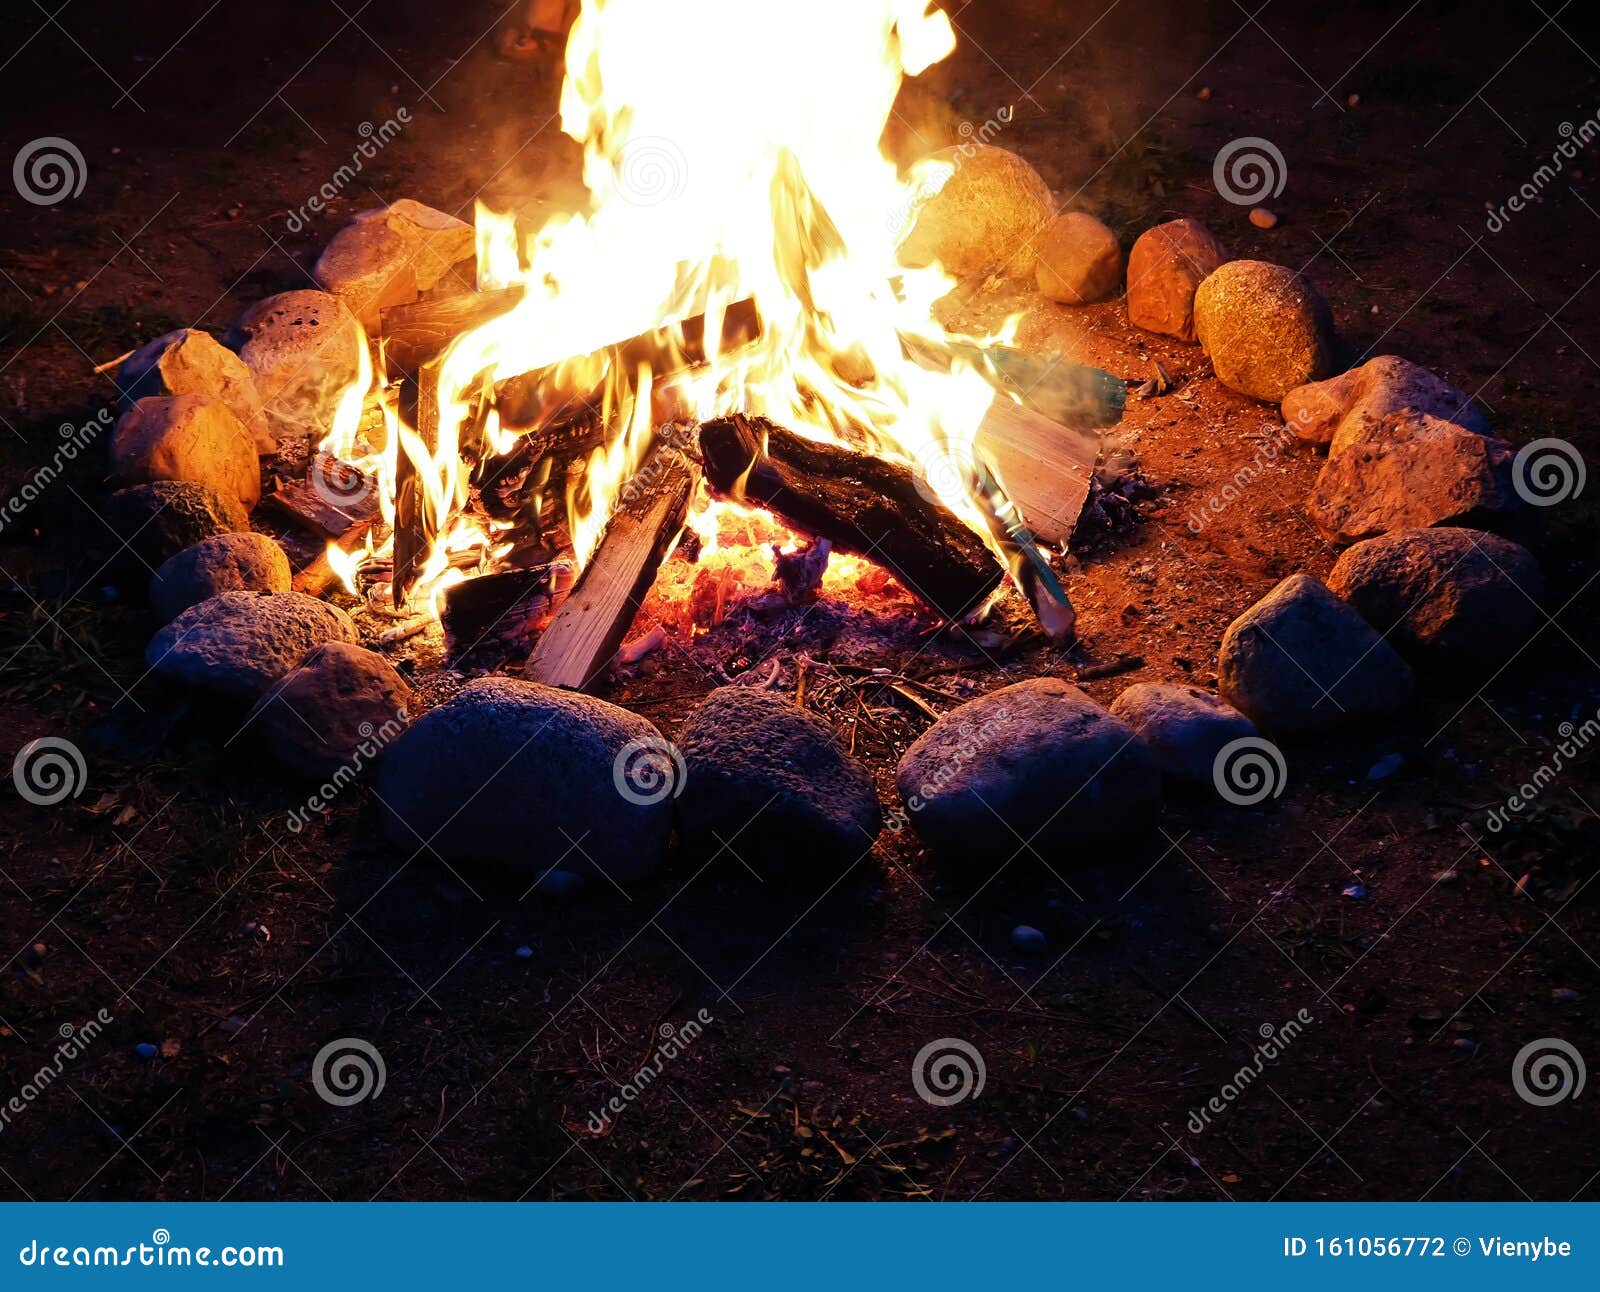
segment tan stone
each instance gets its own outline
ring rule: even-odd
[[[476,235],[472,225],[410,199],[401,199],[384,208],[359,213],[335,235],[318,260],[312,275],[324,289],[342,298],[368,333],[377,334],[381,309],[413,302],[436,286],[455,265],[473,258]]]
[[[1199,284],[1229,258],[1221,243],[1198,220],[1178,219],[1153,227],[1138,238],[1129,254],[1127,269],[1127,298],[1130,321],[1136,326],[1190,343],[1195,340],[1193,309],[1194,296]]]
[[[187,481],[209,487],[221,495],[238,500],[247,510],[259,501],[261,490],[259,464],[253,437],[218,398],[193,394],[139,399],[119,420],[110,443],[112,475],[127,485],[161,481]]]
[[[1284,396],[1281,409],[1287,427],[1298,440],[1311,445],[1343,447],[1364,438],[1372,429],[1402,413],[1424,413],[1450,421],[1476,433],[1488,434],[1488,422],[1466,395],[1430,371],[1397,356],[1379,356],[1334,378],[1297,387]]]
[[[258,452],[270,452],[273,447],[261,399],[246,365],[208,333],[194,329],[180,329],[156,338],[134,352],[120,367],[116,381],[125,408],[144,397],[193,394],[214,396],[227,406],[249,432]]]
[[[366,333],[351,311],[337,296],[322,291],[298,290],[266,298],[245,312],[223,338],[250,370],[263,403],[274,442],[293,435],[309,434],[314,442],[328,435],[342,401],[368,362]]]
[[[1080,212],[1070,212],[1054,218],[1039,240],[1036,280],[1039,291],[1050,299],[1073,305],[1089,304],[1103,299],[1115,291],[1122,278],[1123,256],[1115,234],[1096,217]]]
[[[1195,334],[1212,362],[1217,378],[1230,389],[1260,400],[1279,404],[1294,387],[1329,377],[1335,368],[1336,337],[1331,312],[1317,291],[1298,273],[1264,261],[1235,260],[1221,266],[1200,284],[1194,299]]]
[[[279,545],[266,535],[247,531],[213,535],[168,558],[156,571],[150,582],[150,598],[154,611],[166,623],[191,606],[227,591],[285,592],[291,589],[291,571],[287,557]]]
[[[1320,472],[1306,507],[1308,516],[1328,541],[1346,545],[1396,530],[1448,524],[1480,524],[1516,509],[1520,504],[1511,482],[1512,447],[1503,441],[1474,433],[1454,423],[1426,414],[1401,413],[1368,428],[1362,438],[1334,449]]]
[[[1048,185],[1024,159],[1000,147],[965,145],[943,150],[920,164],[928,186],[938,188],[916,207],[914,226],[899,248],[901,263],[919,268],[937,261],[951,275],[960,279],[997,268],[1017,278],[1031,275],[1035,269],[1036,237],[1055,213]]]

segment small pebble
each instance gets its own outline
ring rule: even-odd
[[[1476,1050],[1477,1046],[1477,1042],[1465,1037],[1458,1037],[1452,1043],[1453,1048],[1462,1052],[1471,1052]]]
[[[1275,214],[1265,208],[1258,207],[1251,210],[1249,217],[1250,222],[1255,226],[1262,229],[1270,229],[1275,227],[1279,221]]]
[[[1554,988],[1551,993],[1552,999],[1559,1003],[1568,1003],[1575,1002],[1580,999],[1580,994],[1577,990],[1569,988]]]
[[[525,960],[531,959],[533,955],[533,951],[531,947],[524,945],[516,948],[514,954],[518,959]]]
[[[543,896],[554,898],[564,897],[578,890],[583,885],[583,877],[575,873],[561,870],[552,870],[541,876],[534,886],[535,890]]]
[[[1361,97],[1358,93],[1352,93],[1347,98],[1347,106],[1354,108],[1360,105]]]
[[[1353,900],[1360,900],[1365,898],[1368,894],[1368,888],[1363,884],[1358,882],[1346,887],[1342,891],[1342,895]]]
[[[159,1052],[158,1047],[153,1044],[146,1042],[137,1044],[134,1048],[135,1055],[141,1060],[148,1061],[155,1059]]]
[[[1443,885],[1456,883],[1459,879],[1459,872],[1453,869],[1450,869],[1434,873],[1431,878],[1434,883]]]
[[[1047,944],[1046,936],[1036,928],[1026,925],[1018,925],[1011,932],[1011,942],[1014,949],[1027,953],[1038,953],[1043,951]]]
[[[1404,757],[1396,752],[1385,756],[1372,765],[1367,774],[1368,781],[1376,781],[1386,779],[1399,771],[1404,765]]]
[[[1203,101],[1208,101],[1211,97],[1211,89],[1207,86],[1200,88],[1197,92],[1197,97]]]

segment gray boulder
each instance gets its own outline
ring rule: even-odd
[[[934,850],[950,859],[993,866],[1026,852],[1024,842],[1050,863],[1081,857],[1084,845],[1151,825],[1160,804],[1161,778],[1152,756],[1135,731],[1075,687],[1057,678],[1039,678],[1010,685],[966,704],[941,717],[910,746],[897,768],[897,784],[914,831]]]
[[[288,558],[276,542],[264,535],[248,531],[213,535],[167,559],[153,574],[150,584],[150,601],[163,622],[168,622],[193,605],[228,591],[267,592],[289,592],[292,578]]]
[[[1538,605],[1544,587],[1536,558],[1521,545],[1491,534],[1462,528],[1443,527],[1397,531],[1357,544],[1343,553],[1331,572],[1327,584],[1402,652],[1416,662],[1454,673],[1482,676],[1499,669],[1537,630],[1544,619]]]
[[[211,536],[248,530],[248,515],[238,499],[219,494],[210,487],[189,481],[160,480],[119,490],[108,497],[105,518],[135,560],[143,565],[140,578],[173,555]]]
[[[653,872],[662,860],[671,827],[672,795],[684,782],[672,748],[649,720],[592,697],[527,681],[496,677],[475,680],[450,700],[425,714],[384,754],[377,783],[386,834],[402,858],[428,850],[449,861],[488,864],[534,880],[550,870],[606,875],[624,886]]]
[[[1408,702],[1412,689],[1411,669],[1356,611],[1308,574],[1297,574],[1287,578],[1231,624],[1224,634],[1217,669],[1220,695],[1271,735],[1308,736],[1389,714]]]
[[[266,593],[229,591],[190,607],[154,635],[146,650],[146,662],[156,673],[193,686],[234,698],[252,701],[295,666],[308,650],[327,641],[357,641],[356,627],[343,610],[296,592]]]
[[[1149,748],[1160,771],[1175,779],[1212,784],[1217,755],[1232,741],[1257,735],[1257,729],[1250,719],[1208,691],[1187,684],[1139,683],[1124,690],[1111,705],[1110,712],[1136,730]]]
[[[329,641],[312,649],[259,699],[251,715],[275,757],[291,769],[312,776],[335,776],[342,770],[355,775],[368,771],[385,749],[405,730],[412,701],[412,692],[389,661],[374,652],[346,641]]]
[[[678,806],[685,848],[699,855],[721,852],[723,843],[757,873],[780,875],[792,866],[837,862],[841,868],[858,859],[871,845],[881,827],[881,813],[871,775],[863,765],[851,757],[828,724],[785,699],[766,691],[728,685],[713,691],[688,720],[679,739],[687,773]]]

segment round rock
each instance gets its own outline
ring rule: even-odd
[[[246,428],[259,452],[270,452],[273,446],[263,406],[248,369],[238,357],[209,334],[196,329],[181,329],[159,336],[134,352],[120,367],[116,380],[125,408],[149,396],[204,395],[220,400]]]
[[[1430,371],[1395,355],[1379,356],[1337,377],[1296,387],[1282,401],[1282,413],[1289,430],[1303,443],[1341,448],[1368,437],[1372,431],[1404,414],[1426,414],[1454,423],[1478,434],[1488,434],[1489,425],[1470,397]]]
[[[1135,242],[1129,254],[1127,269],[1127,301],[1130,321],[1138,327],[1192,343],[1195,339],[1193,305],[1197,286],[1228,259],[1224,247],[1200,221],[1185,218],[1166,222],[1145,232]]]
[[[712,692],[686,722],[679,741],[687,772],[678,806],[685,848],[704,856],[721,851],[724,842],[757,873],[779,875],[801,864],[814,874],[820,863],[848,866],[869,848],[881,828],[881,813],[871,775],[863,765],[850,756],[828,723],[771,692],[727,685]]]
[[[1123,258],[1116,236],[1107,226],[1093,216],[1080,212],[1069,212],[1057,217],[1048,225],[1038,243],[1036,282],[1040,293],[1053,300],[1070,305],[1084,305],[1104,299],[1115,291],[1122,278]]]
[[[328,641],[356,642],[356,628],[343,610],[296,592],[260,593],[237,591],[223,593],[189,608],[154,635],[146,650],[146,662],[154,671],[178,681],[227,696],[253,701],[296,665],[309,649]]]
[[[259,699],[252,713],[274,756],[291,769],[313,776],[335,776],[344,768],[353,774],[363,774],[407,727],[412,692],[388,660],[374,652],[346,641],[329,641],[312,649]]]
[[[248,530],[249,521],[243,505],[236,499],[218,494],[214,489],[193,482],[161,480],[116,491],[107,500],[106,519],[137,560],[150,569],[158,566],[171,556],[207,538],[221,534]]]
[[[367,338],[359,322],[340,298],[324,291],[297,290],[269,297],[244,312],[222,340],[238,353],[252,375],[261,397],[274,443],[288,436],[308,434],[318,442],[330,432],[340,404],[368,367]]]
[[[261,490],[259,465],[253,438],[222,401],[204,394],[141,398],[119,419],[110,442],[111,472],[125,484],[148,483],[157,480],[188,481],[206,486],[224,496],[236,499],[248,510],[259,501]]]
[[[149,593],[152,606],[164,623],[171,620],[190,607],[226,591],[289,592],[292,576],[287,556],[275,541],[264,535],[248,531],[211,536],[167,559],[152,576]]]
[[[898,251],[905,265],[919,267],[938,262],[951,275],[960,279],[997,267],[1016,277],[1032,274],[1035,262],[1034,238],[1055,215],[1051,194],[1042,177],[1024,159],[1000,147],[965,145],[941,150],[922,163],[919,174],[926,190],[937,188],[917,207],[914,225]]]
[[[1222,265],[1201,283],[1194,297],[1195,334],[1211,360],[1217,377],[1225,386],[1256,399],[1279,404],[1293,388],[1331,376],[1336,363],[1336,337],[1331,312],[1317,291],[1302,276],[1286,268],[1263,261],[1238,260]]]
[[[1176,779],[1212,785],[1217,755],[1232,741],[1257,735],[1257,728],[1244,714],[1206,690],[1185,684],[1141,683],[1126,688],[1111,705],[1110,712],[1128,724],[1143,738],[1161,772]]]
[[[1351,604],[1376,629],[1413,661],[1457,674],[1481,676],[1499,669],[1508,657],[1524,645],[1543,620],[1538,603],[1544,589],[1535,557],[1519,544],[1491,534],[1462,528],[1443,527],[1397,531],[1353,546],[1341,555],[1329,576],[1328,587]]]
[[[910,746],[897,768],[897,784],[914,830],[933,850],[953,861],[993,867],[1024,852],[1023,840],[1048,861],[1082,856],[1082,845],[1150,826],[1160,803],[1161,778],[1150,753],[1136,733],[1074,686],[1055,678],[1039,678],[1006,686],[943,715]]]
[[[1410,667],[1351,606],[1337,597],[1316,579],[1304,573],[1287,577],[1264,598],[1231,623],[1225,633],[1219,654],[1218,679],[1221,696],[1270,734],[1293,737],[1315,735],[1391,713],[1408,702],[1413,687]]]
[[[403,858],[427,848],[447,861],[488,864],[533,880],[550,869],[605,875],[624,885],[655,870],[663,857],[671,825],[673,788],[682,783],[671,766],[670,746],[647,719],[592,697],[520,680],[497,677],[475,680],[453,698],[423,715],[387,752],[380,765],[377,788],[387,836]],[[660,778],[628,778],[640,757],[656,758]]]

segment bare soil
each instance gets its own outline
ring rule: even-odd
[[[1581,755],[1495,834],[1485,818],[1597,709],[1594,490],[1546,512],[1533,539],[1550,583],[1549,623],[1479,691],[1430,687],[1394,726],[1289,749],[1283,798],[1248,812],[1174,795],[1148,838],[1013,863],[980,878],[942,873],[904,830],[860,858],[822,858],[780,892],[730,863],[698,872],[675,864],[647,890],[541,897],[506,876],[456,873],[383,844],[364,790],[347,792],[301,834],[285,825],[309,789],[273,769],[232,716],[155,686],[140,662],[149,622],[111,580],[101,457],[89,453],[0,531],[0,756],[46,735],[72,739],[88,761],[82,796],[48,808],[0,795],[0,1101],[0,1198],[1597,1198],[1600,1184],[1594,1091],[1542,1108],[1516,1094],[1512,1060],[1529,1041],[1559,1037],[1597,1064],[1596,767]],[[910,157],[1015,109],[994,140],[1038,166],[1063,205],[1100,213],[1124,239],[1177,214],[1204,219],[1235,252],[1304,269],[1330,301],[1352,354],[1402,353],[1474,394],[1512,442],[1561,435],[1595,457],[1597,151],[1585,152],[1498,234],[1484,222],[1600,103],[1600,76],[1573,9],[1423,3],[1245,11],[1235,5],[976,3],[959,8],[962,49],[905,93],[888,143]],[[5,34],[4,155],[43,135],[72,139],[88,161],[84,193],[45,208],[6,195],[0,271],[0,497],[16,494],[113,393],[95,367],[175,325],[223,329],[246,304],[294,286],[349,212],[405,195],[469,214],[474,194],[503,207],[570,190],[578,150],[556,130],[554,78],[491,56],[497,4],[282,8],[184,1],[159,7],[74,4],[55,25],[21,13]],[[922,680],[934,709],[1029,675],[1075,677],[1102,703],[1142,679],[1211,682],[1224,626],[1284,575],[1333,563],[1301,508],[1319,464],[1309,451],[1261,458],[1277,412],[1220,388],[1199,350],[1135,331],[1116,301],[1082,310],[1031,306],[1023,343],[1140,380],[1165,367],[1172,391],[1135,401],[1107,451],[1152,482],[1137,519],[1082,551],[1069,581],[1084,641],[1065,654],[1030,639],[921,637],[902,609],[882,623],[841,604],[732,616],[692,653],[666,649],[610,678],[601,693],[674,731],[720,677],[757,669],[790,687],[809,658],[812,704],[854,742],[892,803],[894,759],[929,719],[901,693],[847,684],[874,666]],[[1211,158],[1237,136],[1270,138],[1289,166],[1276,229],[1258,230],[1212,186]],[[331,1107],[312,1090],[312,1056],[340,1037],[362,1037],[384,1056],[383,1093],[352,1108]],[[975,1046],[987,1074],[978,1098],[934,1108],[912,1086],[914,1056],[943,1037]],[[285,220],[399,107],[414,119],[331,210],[294,235]],[[662,1029],[705,1010],[715,1021],[596,1137],[588,1119],[651,1056]],[[1196,1134],[1190,1116],[1254,1061],[1253,1046],[1304,1009],[1315,1020]],[[105,1009],[115,1020],[32,1099],[61,1034]],[[1011,950],[1018,923],[1046,933],[1045,955]],[[1231,486],[1238,495],[1196,533],[1188,518]],[[448,672],[417,676],[430,699],[461,683]],[[1368,770],[1398,752],[1404,769],[1379,781]],[[736,100],[761,88],[722,68]]]

